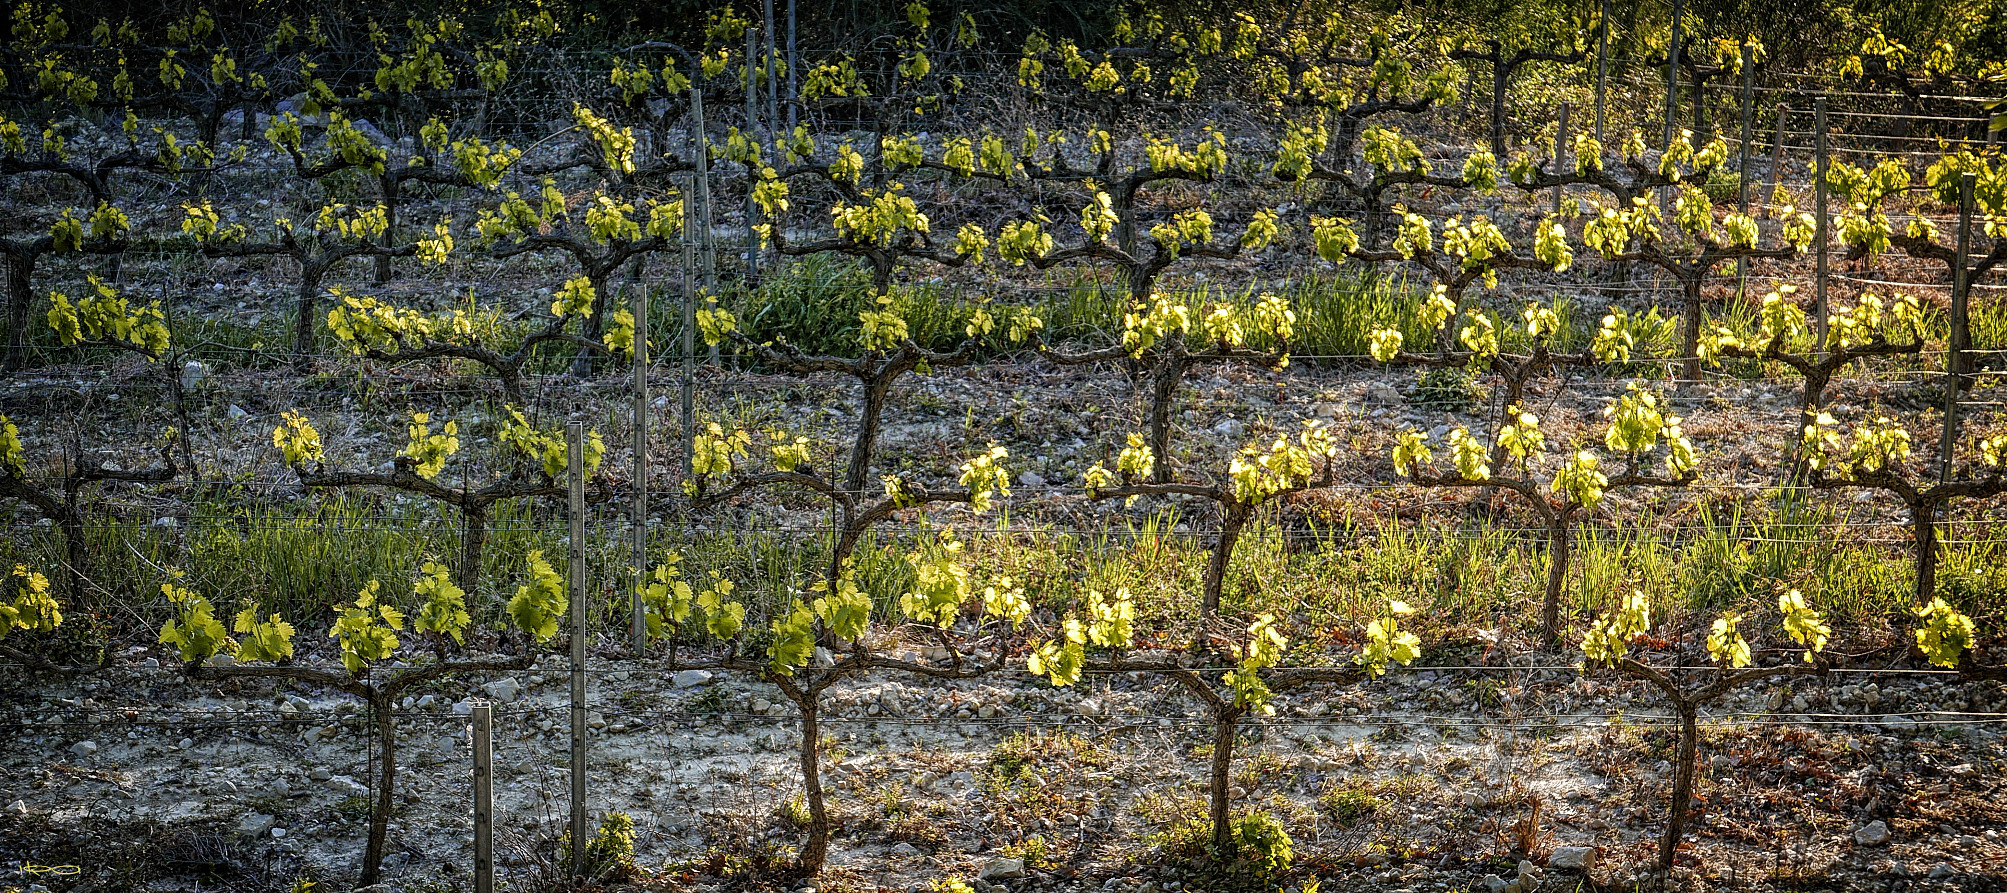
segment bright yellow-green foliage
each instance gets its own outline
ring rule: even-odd
[[[1404,336],[1400,331],[1388,328],[1381,328],[1373,331],[1369,337],[1369,354],[1376,362],[1387,363],[1394,361],[1403,346]]]
[[[1273,694],[1260,675],[1260,671],[1277,665],[1287,647],[1287,639],[1276,627],[1274,614],[1264,613],[1255,619],[1247,629],[1248,643],[1241,650],[1241,657],[1236,667],[1225,674],[1223,681],[1234,694],[1235,706],[1266,715],[1275,713],[1271,702]]]
[[[1367,129],[1360,135],[1365,160],[1380,171],[1386,173],[1428,172],[1429,165],[1420,148],[1397,131],[1377,127]]]
[[[1471,481],[1488,480],[1491,476],[1487,453],[1483,444],[1463,427],[1459,426],[1449,432],[1448,439],[1453,463],[1462,479]]]
[[[332,203],[324,206],[316,215],[314,229],[316,233],[333,234],[343,242],[362,242],[382,237],[389,227],[387,207],[380,204],[370,208],[352,208],[343,203]]]
[[[282,414],[282,422],[273,430],[273,442],[276,449],[280,450],[287,465],[294,468],[304,467],[308,463],[321,463],[325,459],[320,436],[309,420],[295,411],[287,411]]]
[[[140,352],[151,360],[159,358],[169,348],[169,336],[160,302],[155,301],[143,308],[135,308],[114,289],[90,274],[87,279],[89,291],[73,305],[66,295],[53,291],[49,295],[51,307],[47,315],[48,323],[65,345],[76,345],[88,339],[126,345]]]
[[[596,294],[590,279],[584,276],[579,276],[565,282],[557,292],[551,308],[552,315],[559,318],[565,318],[575,314],[588,319],[592,314]]]
[[[735,459],[746,457],[751,444],[751,435],[743,429],[735,429],[729,433],[713,421],[694,437],[692,456],[692,481],[686,484],[686,492],[695,495],[696,479],[728,475],[733,471]]]
[[[1420,656],[1420,640],[1417,634],[1399,629],[1399,618],[1415,612],[1405,601],[1393,600],[1388,602],[1383,613],[1368,624],[1365,644],[1355,661],[1373,677],[1383,676],[1391,664],[1409,664]]]
[[[909,332],[905,319],[892,305],[893,299],[889,296],[881,296],[876,299],[877,310],[860,311],[859,343],[866,352],[889,352],[897,349],[907,341]]]
[[[1461,173],[1461,179],[1472,189],[1484,195],[1495,195],[1499,182],[1499,170],[1496,157],[1488,148],[1477,148],[1468,156]]]
[[[992,444],[988,451],[971,458],[960,467],[959,483],[967,489],[970,495],[969,502],[972,511],[980,513],[988,511],[992,507],[994,496],[1009,497],[1009,474],[1001,463],[1009,455],[1005,448]]]
[[[737,327],[735,317],[727,310],[715,306],[716,297],[707,297],[707,306],[699,309],[696,314],[699,333],[707,346],[717,346],[727,339]]]
[[[1574,256],[1567,239],[1565,226],[1559,220],[1549,217],[1536,226],[1536,235],[1534,249],[1535,257],[1555,272],[1564,272],[1571,267]]]
[[[526,581],[517,590],[506,606],[514,625],[539,643],[553,638],[558,632],[559,622],[567,613],[565,582],[544,558],[543,550],[531,550],[526,557]]]
[[[539,463],[545,476],[555,479],[564,474],[568,463],[568,449],[562,434],[558,430],[540,431],[530,424],[521,411],[510,405],[504,405],[508,416],[495,438],[525,458]],[[589,477],[595,473],[605,453],[604,443],[597,429],[588,429],[582,439],[582,462],[584,474]]]
[[[1046,677],[1055,687],[1067,687],[1079,682],[1085,663],[1085,628],[1077,615],[1070,615],[1063,620],[1060,638],[1040,641],[1027,656],[1027,669],[1032,675]]]
[[[1868,423],[1855,428],[1844,459],[1830,464],[1830,470],[1839,478],[1850,478],[1863,473],[1876,473],[1892,470],[1911,456],[1911,439],[1909,433],[1896,422],[1886,416],[1877,416]]]
[[[1455,315],[1457,304],[1447,293],[1447,286],[1438,282],[1432,287],[1431,296],[1416,308],[1416,319],[1419,324],[1433,331],[1440,331],[1446,322]]]
[[[221,244],[240,241],[248,235],[248,231],[242,224],[223,225],[217,212],[206,201],[200,205],[183,205],[185,216],[181,224],[181,231],[192,237],[200,244],[216,243]]]
[[[1466,321],[1457,334],[1458,341],[1477,359],[1482,360],[1496,357],[1501,349],[1498,323],[1491,313],[1481,308],[1473,307],[1466,314]]]
[[[1914,636],[1918,646],[1935,666],[1947,668],[1956,667],[1965,651],[1973,646],[1975,639],[1975,627],[1971,619],[1939,597],[1934,597],[1930,603],[1913,611],[1920,621]]]
[[[971,589],[967,569],[959,560],[962,544],[945,532],[935,540],[925,543],[908,554],[907,561],[916,574],[912,588],[900,596],[899,605],[903,615],[921,623],[947,629],[953,625]]]
[[[1866,344],[1879,337],[1900,343],[1922,339],[1922,311],[1919,303],[1912,295],[1897,293],[1885,304],[1880,297],[1872,293],[1862,293],[1852,308],[1834,311],[1828,315],[1828,341],[1841,349]]]
[[[464,630],[472,622],[465,606],[465,592],[454,583],[449,569],[435,562],[427,561],[421,567],[422,576],[414,587],[414,595],[422,601],[419,610],[413,621],[413,628],[420,632],[451,637],[457,644],[464,644]]]
[[[1426,432],[1410,429],[1397,435],[1396,444],[1392,452],[1392,460],[1397,474],[1403,477],[1413,477],[1417,470],[1433,462],[1433,454],[1427,446],[1429,436]]]
[[[1171,221],[1151,227],[1149,232],[1154,242],[1171,257],[1177,257],[1187,245],[1205,246],[1211,241],[1213,221],[1209,213],[1202,209],[1191,209],[1176,213]]]
[[[329,122],[326,133],[327,146],[332,156],[337,157],[345,164],[366,170],[375,175],[383,175],[388,154],[357,129],[345,115],[336,109],[328,109]]]
[[[460,444],[457,435],[457,422],[449,420],[444,425],[442,432],[436,435],[431,433],[429,413],[413,412],[408,428],[409,442],[402,455],[415,460],[415,472],[418,476],[429,479],[437,476],[443,469],[446,460],[458,451]]]
[[[600,191],[587,203],[585,215],[588,230],[593,241],[598,244],[605,245],[615,241],[630,242],[640,240],[642,227],[630,216],[636,211],[632,203],[620,201]]]
[[[617,308],[607,315],[606,329],[602,334],[602,341],[613,354],[632,358],[634,354],[636,332],[633,313],[628,308]]]
[[[705,629],[712,637],[723,640],[735,637],[743,627],[746,610],[744,604],[728,599],[736,585],[731,580],[723,579],[713,570],[711,586],[695,596],[696,606],[703,612]]]
[[[1105,192],[1097,190],[1093,199],[1080,212],[1080,223],[1088,244],[1102,243],[1120,222],[1118,215],[1112,210],[1112,198]]]
[[[183,661],[187,663],[198,663],[234,646],[221,622],[216,619],[212,603],[206,598],[190,590],[163,582],[161,592],[177,610],[178,618],[169,620],[162,626],[158,642],[176,647]]]
[[[1630,643],[1651,628],[1651,608],[1649,599],[1642,591],[1633,589],[1629,595],[1622,598],[1618,606],[1599,617],[1585,635],[1581,647],[1589,663],[1614,663],[1624,657]]]
[[[1613,452],[1638,457],[1656,448],[1662,438],[1667,447],[1666,470],[1676,476],[1686,475],[1695,468],[1697,461],[1691,444],[1681,431],[1681,417],[1662,414],[1659,410],[1656,396],[1633,381],[1625,393],[1603,411],[1610,422],[1605,434],[1605,445]]]
[[[1229,474],[1235,499],[1244,504],[1259,504],[1280,495],[1309,485],[1319,460],[1328,460],[1336,454],[1336,444],[1329,431],[1316,421],[1305,422],[1296,440],[1280,435],[1264,450],[1257,444],[1246,444],[1231,460]]]
[[[1487,262],[1498,255],[1511,253],[1511,245],[1503,233],[1485,216],[1473,216],[1467,223],[1462,217],[1453,217],[1445,222],[1442,235],[1442,248],[1445,253],[1458,259],[1462,269],[1468,270],[1486,268],[1484,283],[1489,288],[1496,288],[1496,271],[1489,268]]]
[[[14,601],[10,604],[0,600],[0,640],[16,629],[44,632],[51,632],[64,622],[60,607],[51,593],[49,579],[41,572],[32,572],[24,565],[16,564],[7,580],[14,591]]]
[[[25,450],[19,437],[19,428],[4,415],[0,415],[0,474],[18,477],[26,476]]]
[[[238,635],[235,657],[240,662],[277,662],[292,658],[294,651],[292,639],[296,630],[277,613],[271,613],[266,621],[259,621],[259,606],[254,602],[246,605],[234,618],[233,629]]]
[[[354,605],[342,608],[329,634],[330,638],[337,639],[344,668],[351,673],[360,673],[371,662],[388,658],[400,644],[395,632],[403,628],[404,615],[393,606],[378,602],[379,581],[370,580],[361,591]]]
[[[522,150],[511,148],[502,143],[491,147],[476,137],[465,140],[455,141],[450,145],[456,166],[468,180],[478,187],[490,190],[496,189],[501,179],[522,156]]]
[[[766,651],[772,671],[783,676],[792,676],[795,669],[807,666],[813,655],[815,638],[814,628],[816,617],[812,609],[796,600],[792,611],[775,617],[771,627],[771,641]]]
[[[1742,615],[1731,612],[1722,615],[1713,622],[1705,644],[1710,658],[1730,669],[1747,667],[1752,661],[1751,647],[1738,630]]]
[[[1312,218],[1313,235],[1316,241],[1316,250],[1319,257],[1331,263],[1342,263],[1359,246],[1360,240],[1348,219]]]
[[[866,193],[868,200],[865,204],[837,203],[831,210],[834,227],[839,238],[883,247],[891,245],[906,233],[929,233],[929,221],[911,197],[904,195],[902,184],[894,183],[885,190],[874,194]]]
[[[1416,255],[1432,253],[1434,249],[1434,239],[1432,225],[1429,220],[1402,207],[1394,210],[1400,218],[1392,248],[1404,259],[1413,259]]]
[[[1127,437],[1125,447],[1117,455],[1117,470],[1123,479],[1132,480],[1145,479],[1151,476],[1155,463],[1154,454],[1147,442],[1140,434],[1130,433]],[[1084,479],[1085,488],[1090,496],[1117,483],[1117,477],[1109,472],[1102,463],[1097,461],[1087,472]]]
[[[1621,308],[1612,307],[1602,319],[1591,343],[1591,352],[1600,362],[1611,363],[1628,362],[1636,343],[1636,338],[1632,331],[1627,313]]]
[[[635,172],[633,156],[636,145],[633,129],[616,127],[610,121],[597,115],[583,104],[574,107],[574,118],[577,126],[600,148],[604,162],[608,169],[618,174],[631,174]]]
[[[996,249],[999,256],[1014,265],[1021,266],[1028,262],[1045,256],[1053,250],[1054,241],[1051,235],[1043,231],[1038,222],[1029,220],[1007,222],[1000,230],[996,243]]]
[[[812,591],[826,593],[813,599],[810,605],[813,616],[821,621],[836,637],[847,642],[855,642],[862,638],[868,628],[872,611],[871,597],[857,586],[847,565],[833,590],[826,581],[819,581],[811,587]]]
[[[687,621],[694,603],[694,591],[681,577],[681,555],[670,551],[645,579],[641,589],[646,615],[647,634],[652,639],[664,637]]]
[[[1625,253],[1635,240],[1654,238],[1659,214],[1657,206],[1639,197],[1628,207],[1597,207],[1595,216],[1583,226],[1582,243],[1606,258],[1615,258]]]
[[[1830,638],[1831,630],[1821,614],[1809,605],[1799,590],[1793,589],[1778,596],[1778,608],[1783,617],[1783,628],[1792,639],[1807,648],[1804,658],[1805,662],[1813,662],[1814,655],[1822,651]]]
[[[1087,616],[1084,620],[1078,612],[1063,619],[1060,638],[1044,640],[1036,645],[1027,657],[1027,669],[1032,675],[1046,677],[1054,686],[1065,687],[1077,683],[1085,666],[1086,648],[1089,644],[1099,647],[1117,649],[1130,647],[1133,643],[1134,604],[1128,589],[1121,589],[1112,597],[1104,597],[1097,591],[1088,591],[1086,600]]]
[[[1522,466],[1546,447],[1538,416],[1525,410],[1522,406],[1515,404],[1506,408],[1505,420],[1497,431],[1497,443],[1504,451],[1509,460],[1519,462]]]
[[[994,583],[984,588],[984,617],[999,619],[1009,623],[1013,629],[1019,628],[1030,616],[1032,606],[1023,588],[1014,584],[1011,577],[998,577]]]
[[[1551,492],[1567,494],[1570,501],[1592,510],[1602,499],[1608,479],[1599,469],[1599,460],[1587,450],[1580,450],[1556,471],[1550,487]]]

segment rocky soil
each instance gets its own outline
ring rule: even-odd
[[[1233,796],[1286,818],[1303,867],[1333,890],[1571,889],[1582,879],[1617,890],[1636,882],[1663,820],[1671,751],[1664,706],[1635,684],[1562,670],[1487,666],[1475,647],[1470,659],[1355,686],[1304,690],[1282,698],[1276,716],[1247,723]],[[293,684],[194,684],[137,647],[114,669],[72,682],[16,680],[4,693],[10,737],[0,749],[0,849],[11,854],[0,882],[59,890],[276,889],[309,875],[341,890],[358,866],[370,775],[361,706],[347,697]],[[1142,841],[1200,811],[1208,730],[1201,708],[1170,684],[1109,675],[1065,691],[1019,675],[928,684],[880,672],[830,690],[825,759],[840,828],[822,890],[920,890],[946,878],[982,879],[979,889],[1169,891],[1179,882]],[[1693,889],[2000,890],[2007,858],[2007,690],[1920,676],[1839,676],[1735,695],[1706,718],[1700,816],[1679,876]],[[799,793],[793,708],[771,687],[736,677],[597,658],[588,684],[591,809],[634,816],[638,864],[677,888],[738,889],[723,869],[796,842],[783,805]],[[407,698],[398,712],[401,777],[391,831],[391,889],[464,889],[471,860],[469,698],[495,701],[496,817],[504,883],[531,883],[566,819],[569,678],[549,656],[527,673],[440,682]],[[79,874],[40,873],[33,866],[79,865]]]

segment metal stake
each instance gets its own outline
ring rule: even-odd
[[[644,285],[636,289],[632,312],[635,318],[634,351],[634,387],[632,417],[634,463],[632,488],[631,526],[634,576],[631,596],[631,628],[632,650],[637,659],[645,653],[646,643],[645,607],[643,593],[647,570],[646,542],[647,534],[649,384],[649,288]]]
[[[576,420],[567,424],[570,555],[570,610],[572,622],[570,679],[571,683],[570,822],[571,858],[570,870],[573,877],[584,875],[587,837],[586,767],[587,747],[585,672],[587,628],[586,607],[585,505],[583,459],[583,425]]]
[[[476,700],[472,707],[472,719],[474,845],[473,893],[494,893],[492,758],[491,751],[491,706],[484,700]]]

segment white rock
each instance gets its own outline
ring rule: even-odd
[[[229,405],[226,414],[231,421],[236,421],[240,422],[250,417],[250,413],[234,403]]]
[[[983,865],[978,874],[978,879],[986,881],[993,881],[1001,879],[1013,879],[1025,877],[1026,873],[1025,865],[1022,859],[1002,858],[996,858]]]
[[[415,705],[415,709],[423,710],[431,707],[437,700],[436,696],[430,694],[426,694],[418,699]]]
[[[522,685],[512,677],[506,677],[486,684],[482,687],[482,692],[500,703],[511,703],[521,695]]]
[[[691,669],[677,672],[673,678],[673,684],[678,688],[689,688],[709,684],[713,678],[713,674],[708,671]]]
[[[199,360],[190,360],[184,366],[181,375],[181,385],[186,390],[194,390],[207,381],[210,375],[208,367]]]
[[[1853,836],[1856,843],[1865,846],[1878,846],[1888,843],[1891,838],[1891,832],[1884,821],[1876,820],[1864,826],[1856,831]]]
[[[349,776],[330,777],[326,783],[329,788],[339,795],[353,797],[365,796],[369,793],[368,788]]]
[[[1512,884],[1495,874],[1488,874],[1482,879],[1481,883],[1489,893],[1504,893]]]
[[[24,800],[17,799],[7,807],[7,811],[12,814],[24,816],[28,814],[29,809]]]
[[[80,741],[70,747],[69,750],[78,757],[88,757],[99,751],[99,745],[93,741],[86,740]]]
[[[454,703],[452,706],[452,712],[456,715],[471,715],[473,707],[472,698],[468,698]]]
[[[1587,872],[1593,868],[1598,851],[1595,847],[1585,846],[1565,846],[1555,848],[1549,855],[1547,866],[1552,869],[1571,870]]]
[[[234,665],[235,661],[233,656],[226,654],[218,654],[211,657],[207,662],[207,666],[217,668],[229,667]]]
[[[238,833],[253,838],[261,836],[273,829],[276,823],[276,819],[273,815],[258,813],[253,813],[243,817],[236,829]]]
[[[1017,481],[1020,486],[1027,488],[1035,488],[1044,487],[1047,483],[1046,479],[1036,472],[1027,470],[1018,476]]]
[[[891,855],[898,858],[916,858],[922,855],[920,851],[908,843],[901,842],[893,847],[890,852]]]

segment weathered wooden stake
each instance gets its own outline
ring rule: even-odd
[[[1609,0],[1601,0],[1598,29],[1598,67],[1595,91],[1595,115],[1594,136],[1599,144],[1605,140],[1605,116],[1608,70]]]
[[[1814,323],[1815,349],[1824,349],[1827,337],[1829,240],[1828,188],[1829,150],[1827,130],[1827,101],[1825,96],[1820,96],[1815,106],[1815,236],[1816,266],[1815,270],[1816,316]]]
[[[1678,80],[1678,68],[1682,38],[1683,0],[1673,0],[1670,37],[1667,56],[1665,115],[1662,147],[1669,147],[1675,136],[1676,124]]]
[[[682,445],[681,470],[685,480],[692,474],[695,427],[694,404],[695,330],[695,313],[699,282],[697,236],[695,232],[699,218],[693,203],[685,202],[685,226],[681,249],[685,285],[682,318],[681,399]]]
[[[1559,111],[1554,156],[1556,177],[1564,176],[1567,170],[1566,161],[1568,153],[1570,104],[1562,101]],[[1554,191],[1553,202],[1553,213],[1558,217],[1561,212],[1565,187],[1557,184]]]
[[[1953,267],[1948,353],[1946,365],[1944,415],[1939,448],[1939,479],[1941,483],[1950,481],[1960,421],[1959,402],[1967,385],[1969,370],[1970,331],[1969,310],[1969,269],[1967,263],[1971,248],[1971,233],[1976,181],[1974,173],[1961,175],[1959,197],[1959,219]]]
[[[1753,123],[1753,48],[1746,42],[1742,45],[1740,59],[1742,72],[1740,145],[1738,175],[1739,212],[1747,217],[1750,209],[1750,178],[1751,142]],[[1749,258],[1743,257],[1737,260],[1738,276],[1738,294],[1746,301],[1749,272]]]

